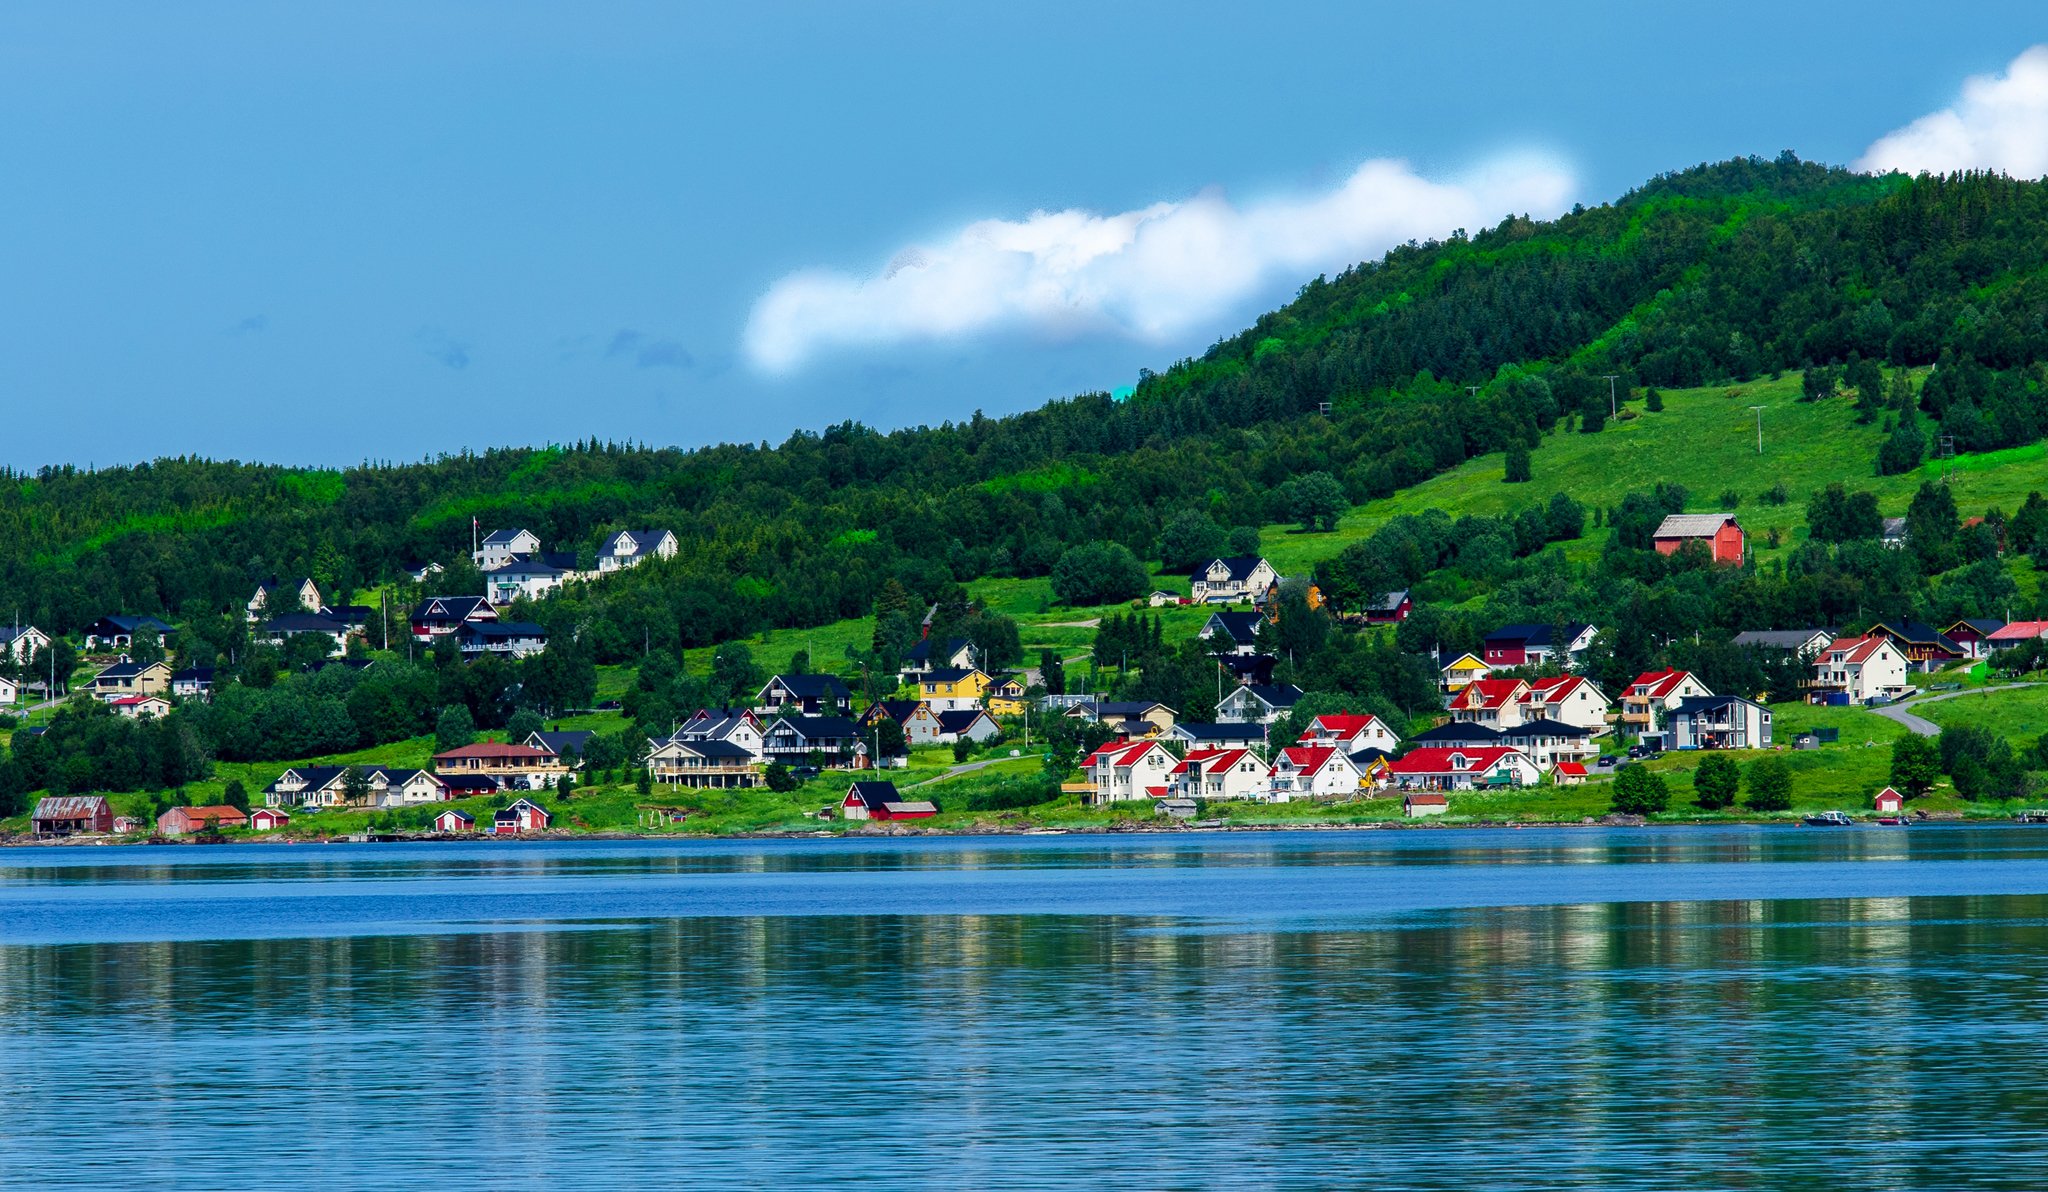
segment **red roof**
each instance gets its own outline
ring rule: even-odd
[[[522,745],[486,741],[435,754],[433,761],[472,759],[505,759],[539,761],[554,760],[557,755],[550,751]]]
[[[1108,758],[1113,768],[1127,768],[1133,765],[1152,749],[1164,749],[1157,741],[1146,741],[1141,743],[1117,742],[1104,745],[1088,758],[1089,766]]]
[[[1407,794],[1404,799],[1405,803],[1412,805],[1448,805],[1447,797],[1439,793],[1418,791]]]
[[[206,822],[218,820],[241,820],[246,819],[245,813],[232,806],[225,805],[181,807],[186,818],[197,821]]]
[[[1582,677],[1575,675],[1562,675],[1529,680],[1531,691],[1524,699],[1537,698],[1545,702],[1554,702],[1565,698],[1580,685],[1588,681]]]
[[[2048,637],[2048,621],[2016,621],[2008,624],[1990,635],[1987,640],[1994,642],[2016,642]]]
[[[1191,768],[1198,770],[1205,769],[1219,772],[1229,770],[1248,754],[1247,750],[1240,748],[1212,747],[1198,747],[1190,751],[1186,758],[1173,767],[1170,773],[1175,775],[1187,773]]]
[[[1867,661],[1881,648],[1891,643],[1889,638],[1874,635],[1860,638],[1839,638],[1832,642],[1823,653],[1824,657],[1817,660],[1816,665],[1830,665],[1834,653],[1843,652],[1845,656],[1842,660],[1842,664],[1859,664]]]
[[[109,706],[136,706],[148,702],[168,702],[158,696],[150,695],[139,695],[120,698],[109,702]]]
[[[1314,739],[1318,736],[1333,736],[1339,740],[1351,740],[1378,722],[1378,718],[1370,714],[1355,714],[1342,712],[1315,717],[1310,728],[1298,739],[1305,741]]]
[[[1308,775],[1315,775],[1336,756],[1341,756],[1338,750],[1331,746],[1298,746],[1283,748],[1282,754],[1292,766],[1302,773]]]
[[[1473,680],[1457,697],[1454,706],[1463,709],[1490,709],[1499,708],[1520,697],[1526,684],[1520,679],[1488,679]]]
[[[1668,668],[1660,670],[1644,672],[1637,677],[1631,685],[1631,694],[1653,698],[1660,698],[1667,695],[1689,677],[1689,672]]]
[[[1415,749],[1390,764],[1395,775],[1473,774],[1490,770],[1509,754],[1521,754],[1520,750],[1508,747],[1453,748],[1443,747],[1427,747]],[[1453,764],[1454,755],[1465,762],[1462,766]]]
[[[1578,762],[1560,761],[1555,765],[1555,771],[1558,775],[1568,777],[1586,777],[1588,772],[1584,764]]]

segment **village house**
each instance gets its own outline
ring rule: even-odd
[[[1931,673],[1951,664],[1965,659],[1966,653],[1959,645],[1928,625],[1914,621],[1879,622],[1873,626],[1868,635],[1887,637],[1906,659],[1910,672]]]
[[[672,735],[672,739],[691,742],[702,741],[717,741],[741,747],[752,760],[759,761],[765,757],[764,745],[766,726],[750,709],[701,709],[681,724]]]
[[[597,734],[591,730],[535,730],[519,743],[554,753],[574,768],[581,767],[588,744]]]
[[[1404,621],[1411,615],[1414,606],[1409,590],[1404,590],[1389,593],[1375,601],[1368,601],[1362,610],[1367,623],[1375,625],[1396,624]]]
[[[418,643],[431,643],[435,638],[456,632],[465,624],[497,621],[498,615],[487,599],[471,596],[434,596],[423,599],[408,617],[412,635]]]
[[[483,741],[433,755],[435,773],[444,777],[453,774],[476,774],[491,777],[503,788],[539,790],[553,785],[568,768],[557,756],[550,752],[522,745]]]
[[[119,615],[103,617],[89,626],[84,635],[85,648],[89,652],[127,649],[133,647],[136,634],[146,631],[155,632],[161,641],[168,641],[175,632],[172,626],[152,616],[134,616]]]
[[[0,676],[0,707],[8,707],[17,703],[20,698],[20,686],[15,681],[4,676]]]
[[[887,821],[905,819],[929,818],[937,814],[937,806],[929,801],[903,799],[892,781],[857,781],[851,785],[841,804],[841,816],[848,820]]]
[[[37,654],[48,649],[51,643],[49,636],[32,625],[24,626],[18,625],[0,626],[0,660],[10,661],[17,666],[28,666]]]
[[[156,719],[168,715],[173,708],[168,700],[160,696],[138,696],[122,696],[106,702],[116,715],[129,719]]]
[[[870,705],[857,721],[863,733],[871,736],[876,725],[885,720],[895,723],[903,732],[906,745],[913,748],[937,744],[938,726],[937,716],[921,700],[878,700]]]
[[[776,719],[768,728],[764,737],[764,752],[768,759],[790,765],[805,764],[816,754],[826,765],[862,767],[869,752],[854,721],[846,717],[787,716]]]
[[[1810,701],[1816,703],[1858,705],[1893,698],[1910,689],[1907,680],[1908,662],[1890,638],[1874,634],[1858,638],[1841,638],[1831,643],[1814,661],[1815,677],[1810,683]]]
[[[433,829],[437,832],[450,834],[471,832],[475,831],[476,822],[473,815],[461,809],[449,808],[438,813],[431,822]]]
[[[1250,611],[1218,610],[1212,614],[1198,635],[1214,649],[1229,654],[1249,655],[1257,652],[1257,639],[1265,618],[1261,613]]]
[[[2048,638],[2048,621],[2017,621],[2008,623],[1988,637],[1987,644],[1992,651],[2014,648],[2028,641]]]
[[[1547,624],[1526,623],[1506,625],[1486,635],[1483,641],[1483,662],[1493,670],[1522,667],[1541,667],[1549,663],[1568,668],[1580,662],[1596,636],[1596,627],[1582,623],[1568,623],[1557,627]]]
[[[778,674],[769,679],[756,695],[755,710],[766,715],[790,708],[806,716],[851,715],[852,695],[845,683],[835,676],[816,674],[790,675]]]
[[[1807,628],[1809,629],[1746,631],[1737,634],[1731,643],[1737,647],[1765,651],[1778,651],[1792,654],[1802,660],[1811,660],[1837,636],[1836,630],[1825,628]]]
[[[1760,704],[1737,695],[1685,697],[1672,712],[1669,719],[1673,747],[1679,749],[1749,749],[1768,748],[1772,743],[1772,713]]]
[[[1155,739],[1136,743],[1120,742],[1106,744],[1095,751],[1083,764],[1092,784],[1092,797],[1084,795],[1083,802],[1095,803],[1163,797],[1167,794],[1168,775],[1179,760]]]
[[[1502,746],[1475,748],[1417,748],[1391,764],[1395,784],[1402,789],[1453,791],[1480,789],[1507,789],[1536,784],[1540,779],[1541,771],[1534,761],[1518,749]]]
[[[1638,734],[1657,730],[1665,721],[1667,713],[1675,709],[1686,698],[1709,696],[1715,694],[1688,671],[1667,668],[1639,674],[1623,695],[1620,720],[1625,729]]]
[[[936,669],[964,670],[975,668],[974,650],[970,640],[963,637],[953,637],[940,642],[927,638],[916,642],[907,653],[899,677],[903,684],[915,683],[924,675]]]
[[[1903,549],[1909,538],[1908,522],[1905,516],[1884,517],[1881,522],[1879,541],[1884,548],[1894,550]]]
[[[1366,748],[1377,749],[1390,754],[1400,743],[1400,736],[1375,715],[1340,712],[1314,717],[1298,738],[1297,744],[1315,746],[1335,746],[1349,755]]]
[[[983,709],[969,708],[937,712],[938,730],[938,742],[949,745],[960,740],[967,740],[977,743],[987,742],[1000,735],[1000,726]]]
[[[1168,789],[1175,797],[1217,800],[1252,800],[1262,797],[1267,787],[1269,767],[1249,749],[1200,747],[1193,749],[1168,772]]]
[[[110,804],[104,796],[52,796],[40,798],[30,812],[31,834],[38,839],[60,837],[78,834],[104,834],[114,831],[114,819]]]
[[[620,531],[604,541],[597,554],[597,571],[601,575],[630,568],[650,558],[672,558],[679,549],[677,538],[670,530],[655,531],[642,530],[638,531]]]
[[[451,773],[435,775],[445,789],[446,797],[451,800],[473,798],[493,795],[499,792],[498,781],[486,774]]]
[[[291,817],[289,813],[279,809],[266,807],[252,811],[249,816],[249,826],[252,831],[262,832],[273,831],[287,826],[290,822]]]
[[[1467,652],[1451,656],[1439,656],[1440,687],[1447,694],[1454,695],[1476,680],[1490,678],[1493,669],[1476,655]]]
[[[495,812],[493,818],[492,833],[501,835],[543,831],[551,827],[552,815],[545,807],[523,797]]]
[[[1593,756],[1597,751],[1591,742],[1589,730],[1549,719],[1524,720],[1508,728],[1496,730],[1481,724],[1453,720],[1416,735],[1411,743],[1419,747],[1475,749],[1499,747],[1518,750],[1526,755],[1540,768],[1548,768],[1560,760],[1577,760]]]
[[[1613,713],[1611,699],[1589,679],[1574,674],[1529,680],[1527,693],[1522,697],[1525,719],[1555,721],[1587,730],[1590,734],[1598,735],[1608,731]]]
[[[1018,677],[1011,675],[991,676],[991,682],[986,693],[986,702],[989,713],[1000,718],[1011,718],[1024,716],[1027,711],[1027,687]]]
[[[426,584],[432,576],[445,573],[446,567],[439,562],[427,560],[411,559],[401,564],[401,569],[414,584]]]
[[[1279,750],[1267,772],[1266,797],[1271,802],[1285,802],[1310,798],[1345,799],[1357,797],[1365,778],[1344,750],[1332,745],[1295,745]]]
[[[649,750],[644,763],[653,782],[669,785],[695,788],[748,789],[763,785],[763,772],[760,757],[742,745],[726,740],[673,738],[656,744]]]
[[[372,796],[375,805],[382,808],[403,807],[445,801],[458,796],[452,791],[447,780],[426,769],[400,770],[380,770],[376,771],[383,781]]]
[[[423,785],[418,778],[424,771],[390,771],[380,767],[356,767],[363,788],[357,797],[351,800],[347,789],[350,767],[333,765],[291,767],[281,773],[264,791],[266,805],[272,807],[340,808],[385,805],[395,782],[414,781],[416,793]],[[415,797],[406,802],[426,802],[445,795],[436,794],[432,797]],[[430,775],[425,777],[437,793],[441,785]]]
[[[1070,718],[1094,720],[1127,737],[1147,737],[1170,731],[1175,723],[1175,711],[1162,703],[1137,701],[1102,702],[1086,701],[1074,704],[1067,714]]]
[[[171,673],[169,689],[171,694],[181,699],[211,699],[216,671],[215,667],[189,667]]]
[[[1274,670],[1279,660],[1274,655],[1260,654],[1213,653],[1208,656],[1223,670],[1228,673],[1236,685],[1250,685],[1271,686]]]
[[[236,807],[224,805],[213,806],[173,807],[156,818],[158,834],[168,837],[216,832],[226,828],[246,826],[248,819],[247,814]]]
[[[581,578],[573,554],[537,553],[531,555],[515,554],[503,562],[484,571],[484,597],[495,605],[504,606],[523,596],[533,600],[543,599],[571,580]]]
[[[1673,555],[1687,543],[1698,542],[1707,550],[1713,562],[1720,564],[1740,564],[1745,556],[1746,538],[1734,515],[1725,513],[1707,514],[1679,514],[1667,515],[1652,535],[1652,547],[1662,555]]]
[[[1586,782],[1588,775],[1588,768],[1583,762],[1560,761],[1553,766],[1551,771],[1553,784],[1559,787],[1581,786]]]
[[[1488,679],[1476,679],[1447,700],[1447,709],[1455,720],[1472,722],[1496,729],[1503,729],[1522,723],[1525,710],[1524,698],[1530,691],[1529,682],[1519,679]]]
[[[940,668],[929,671],[920,677],[919,686],[920,698],[936,713],[980,708],[983,696],[991,684],[990,677],[977,669]]]
[[[163,662],[139,663],[123,661],[107,667],[95,674],[88,687],[96,698],[109,703],[126,697],[160,695],[170,690],[171,668]]]
[[[1189,602],[1187,597],[1175,592],[1163,590],[1153,590],[1146,598],[1147,607],[1156,608],[1177,606]]]
[[[1406,818],[1420,818],[1443,815],[1448,812],[1449,806],[1447,797],[1439,792],[1418,790],[1407,793],[1403,798],[1403,813]]]
[[[1190,572],[1191,600],[1198,604],[1229,604],[1253,602],[1261,598],[1279,582],[1280,576],[1265,559],[1254,556],[1238,556],[1214,559]]]
[[[508,562],[515,556],[538,554],[541,549],[541,542],[537,535],[525,529],[496,530],[484,537],[480,545],[471,555],[479,570],[488,572]]]
[[[1974,660],[1988,657],[1992,651],[1991,638],[2006,626],[2004,621],[1990,618],[1968,618],[1957,620],[1941,631],[1941,635],[1961,649],[1965,659]]]
[[[1267,740],[1266,726],[1256,722],[1229,722],[1209,724],[1186,722],[1178,722],[1166,735],[1168,739],[1181,741],[1192,747],[1226,748],[1237,747],[1263,747]]]
[[[326,639],[336,653],[346,648],[348,637],[359,632],[359,628],[320,612],[286,614],[264,622],[256,634],[257,640],[280,646],[292,638],[302,635],[314,635]]]
[[[515,658],[524,658],[545,652],[549,635],[543,626],[529,622],[486,621],[467,622],[456,630],[459,651],[467,658],[494,655]]]
[[[1217,719],[1224,723],[1272,724],[1285,717],[1303,695],[1302,689],[1295,685],[1247,684],[1230,691],[1217,705]]]
[[[288,603],[285,607],[293,607],[297,611],[318,611],[323,605],[322,595],[317,585],[309,576],[286,585],[273,576],[260,582],[245,606],[246,618],[249,623],[254,624],[264,619],[272,605],[274,595],[282,590],[289,590],[295,597],[295,603]]]
[[[1904,809],[1904,796],[1894,788],[1887,786],[1877,793],[1873,800],[1873,810],[1880,815],[1899,815]]]

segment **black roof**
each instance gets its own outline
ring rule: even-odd
[[[1543,736],[1586,737],[1591,735],[1590,730],[1548,718],[1537,718],[1502,730],[1499,735],[1502,740],[1510,740]]]
[[[963,637],[952,637],[939,644],[928,638],[920,639],[907,653],[906,658],[911,661],[924,661],[931,658],[950,658],[969,645],[969,640]]]
[[[899,791],[892,781],[854,781],[849,790],[849,796],[857,797],[864,806],[873,807],[883,804],[899,801]]]
[[[1262,618],[1258,612],[1221,610],[1211,614],[1210,622],[1218,624],[1233,641],[1240,643],[1249,643],[1256,640]]]
[[[1520,641],[1529,645],[1550,646],[1552,626],[1548,624],[1520,623],[1503,626],[1482,639],[1487,642]],[[1585,623],[1574,622],[1563,625],[1568,640],[1576,637],[1588,627]]]
[[[871,704],[863,719],[870,719],[878,713],[900,724],[912,716],[920,705],[920,701],[912,700],[881,700]]]
[[[1473,722],[1451,721],[1410,737],[1410,744],[1421,746],[1445,746],[1463,744],[1491,743],[1499,740],[1503,734],[1484,725]]]
[[[424,599],[412,612],[411,619],[416,621],[455,620],[466,619],[480,608],[488,610],[492,607],[485,598],[473,596],[431,596]]]
[[[826,699],[849,700],[852,694],[843,681],[835,676],[824,674],[787,675],[777,674],[761,689],[764,695],[768,687],[778,683],[796,697],[802,699]]]
[[[451,773],[438,776],[443,784],[451,790],[497,790],[496,778],[486,774],[471,774]]]
[[[483,622],[465,622],[458,630],[458,634],[465,637],[485,639],[504,639],[530,637],[545,639],[548,635],[544,627],[532,622],[509,622],[487,621]]]
[[[1737,695],[1724,695],[1684,697],[1674,710],[1674,714],[1685,714],[1717,710],[1732,704],[1745,704],[1761,707],[1753,701]]]
[[[104,627],[126,634],[131,634],[142,628],[150,628],[164,635],[175,631],[172,626],[153,616],[112,615],[103,617],[86,631],[90,636],[107,636]]]
[[[1303,694],[1302,689],[1292,684],[1271,685],[1267,684],[1251,684],[1243,688],[1270,706],[1277,709],[1291,709]]]
[[[217,668],[211,667],[189,667],[173,673],[172,678],[174,682],[195,682],[203,684],[210,684],[213,680]]]
[[[1263,741],[1267,735],[1266,727],[1257,723],[1243,722],[1239,723],[1182,723],[1177,725],[1174,731],[1195,741]]]
[[[1873,627],[1873,631],[1881,630],[1911,643],[1932,643],[1951,652],[1961,653],[1961,649],[1955,643],[1933,627],[1922,622],[1902,620],[1880,622]]]
[[[592,730],[568,730],[566,731],[537,731],[531,734],[528,740],[539,739],[542,743],[543,747],[559,756],[569,753],[581,754],[586,743],[596,735]]]
[[[977,720],[988,717],[986,713],[978,709],[963,709],[944,711],[937,713],[937,721],[942,732],[959,732],[969,727]]]
[[[266,622],[265,628],[274,633],[318,632],[326,633],[342,633],[351,627],[345,622],[318,613],[294,613],[284,615]]]
[[[744,747],[725,740],[706,738],[693,739],[673,738],[668,742],[707,758],[734,758],[753,760],[755,755]]]
[[[1246,580],[1263,560],[1259,555],[1225,557],[1211,560],[1195,567],[1190,573],[1190,580],[1200,580],[1205,582],[1208,569],[1218,563],[1223,564],[1232,580]]]

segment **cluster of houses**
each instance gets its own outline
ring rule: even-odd
[[[35,839],[57,839],[72,836],[138,834],[151,825],[146,821],[115,815],[106,796],[53,796],[41,798],[30,812],[31,830]],[[214,836],[226,829],[247,829],[258,834],[287,828],[292,818],[290,812],[272,805],[246,812],[232,805],[175,806],[155,818],[153,835],[166,838]],[[546,830],[552,824],[553,814],[536,802],[523,797],[493,812],[490,833],[501,835],[520,834]],[[476,818],[467,811],[449,807],[433,818],[434,831],[451,834],[477,832]]]

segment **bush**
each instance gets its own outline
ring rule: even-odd
[[[955,810],[978,811],[1004,810],[1038,805],[1058,799],[1060,793],[1058,778],[1039,773],[1002,778],[964,795],[954,793],[947,802]],[[945,785],[949,792],[956,791],[956,784],[964,780],[955,780]]]
[[[1693,780],[1696,793],[1695,804],[1705,810],[1720,810],[1731,806],[1735,803],[1740,781],[1740,772],[1735,762],[1723,754],[1711,753],[1704,757],[1695,772]]]
[[[1614,782],[1613,811],[1621,814],[1648,815],[1663,811],[1667,807],[1669,795],[1663,777],[1639,763],[1624,766],[1617,774]]]
[[[802,785],[786,765],[780,762],[774,762],[767,765],[764,775],[767,787],[772,791],[782,793],[794,791]]]
[[[1072,547],[1063,553],[1052,570],[1051,585],[1055,595],[1062,603],[1072,606],[1118,603],[1144,594],[1149,582],[1146,570],[1130,550],[1120,544],[1098,542]]]
[[[467,706],[456,704],[444,708],[437,719],[435,733],[437,752],[444,752],[472,744],[476,737],[474,720]]]
[[[1770,812],[1789,810],[1792,804],[1790,769],[1782,758],[1767,755],[1750,764],[1747,776],[1749,793],[1745,804],[1751,811]]]
[[[1517,446],[1509,449],[1506,454],[1504,479],[1505,483],[1526,483],[1531,481],[1533,477],[1530,451],[1525,447]]]
[[[962,737],[955,740],[952,745],[952,753],[956,763],[964,763],[971,756],[975,743],[970,739]]]

